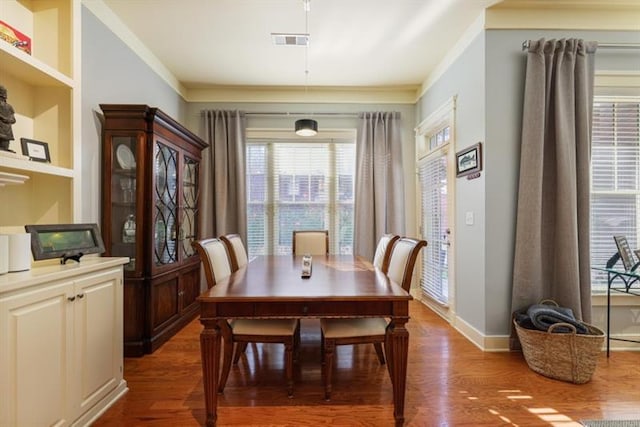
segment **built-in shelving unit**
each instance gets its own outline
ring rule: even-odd
[[[0,156],[0,172],[28,176],[22,184],[0,186],[0,227],[14,227],[26,224],[69,223],[77,221],[79,217],[80,195],[80,133],[81,129],[80,108],[80,0],[40,0],[36,1],[2,0],[0,4],[0,20],[31,38],[31,54],[24,52],[5,40],[0,40],[0,84],[8,90],[8,101],[15,111],[16,122],[12,127],[14,138],[10,145],[11,150],[21,154],[20,137],[48,143],[51,163],[36,162],[23,158]]]

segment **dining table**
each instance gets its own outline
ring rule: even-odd
[[[303,278],[302,269],[303,256],[259,256],[251,259],[249,263],[202,293],[198,298],[201,310],[200,321],[204,327],[200,335],[200,339],[207,426],[215,426],[217,421],[218,383],[220,377],[221,349],[223,338],[221,330],[230,319],[342,318],[383,317],[389,319],[385,349],[388,370],[393,391],[393,412],[396,427],[404,425],[404,410],[409,334],[405,326],[409,319],[408,307],[411,295],[381,271],[362,259],[348,255],[312,255],[311,274]]]

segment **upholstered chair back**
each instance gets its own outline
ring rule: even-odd
[[[303,231],[293,231],[293,240],[292,249],[294,255],[303,255],[307,254],[314,255],[325,255],[329,253],[329,243],[328,230],[307,230]]]
[[[227,247],[223,241],[217,238],[211,238],[193,242],[193,245],[199,254],[204,267],[208,289],[216,284],[216,282],[227,278],[231,273],[231,266]]]
[[[410,289],[412,276],[415,263],[421,248],[427,245],[426,240],[418,240],[410,238],[402,238],[397,240],[393,246],[389,262],[388,270],[387,274],[390,279],[402,286],[407,293]]]
[[[386,234],[381,237],[379,241],[374,255],[373,262],[374,267],[379,268],[382,272],[387,273],[390,256],[393,246],[400,237],[396,235],[390,234]]]
[[[228,235],[220,236],[220,238],[227,246],[228,251],[230,256],[231,266],[232,273],[243,267],[248,263],[248,259],[246,250],[240,234],[229,234]]]

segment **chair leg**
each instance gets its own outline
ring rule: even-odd
[[[224,348],[222,372],[221,370],[218,389],[218,393],[222,394],[228,378],[230,371],[234,345],[233,341],[225,341]]]
[[[380,363],[382,365],[386,364],[385,363],[385,358],[382,347],[382,344],[378,342],[376,342],[375,344],[374,342],[374,347]]]
[[[299,353],[301,342],[301,330],[300,323],[299,321],[294,335],[294,354],[293,361],[297,363],[299,359]]]
[[[393,354],[390,350],[390,334],[392,327],[390,323],[386,329],[384,345],[387,359],[387,365],[388,371],[392,385],[394,382],[393,369],[394,363],[393,358]]]
[[[248,343],[246,342],[239,342],[238,344],[237,342],[235,354],[233,358],[233,364],[236,365],[240,359],[241,355],[245,353]]]
[[[287,385],[287,389],[288,397],[291,398],[293,397],[293,361],[294,343],[295,337],[289,342],[285,343],[285,372]]]
[[[328,340],[323,340],[324,363],[323,370],[324,375],[323,376],[325,388],[325,401],[331,401],[332,383],[332,371],[335,347],[335,341],[330,339]]]

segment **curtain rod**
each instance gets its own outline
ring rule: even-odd
[[[598,43],[598,48],[602,48],[623,49],[640,49],[640,43]],[[527,40],[522,43],[522,50],[525,50],[529,48],[530,42],[531,41]]]
[[[357,113],[319,112],[312,113],[308,112],[246,112],[245,115],[250,116],[272,116],[289,117],[298,116],[321,117],[325,116],[330,117],[357,117],[360,115]]]

